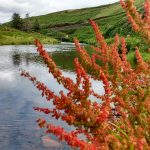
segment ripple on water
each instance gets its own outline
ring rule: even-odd
[[[42,97],[28,80],[19,76],[19,67],[28,71],[32,74],[36,76],[43,82],[53,91],[54,91],[58,94],[60,90],[63,90],[63,87],[56,83],[56,81],[52,76],[47,74],[47,69],[43,67],[43,63],[36,53],[35,46],[22,46],[0,46],[0,150],[67,150],[72,149],[65,143],[59,142],[53,135],[47,136],[43,130],[39,129],[35,121],[39,117],[44,117],[44,115],[33,111],[33,106],[40,106],[42,107],[47,106],[52,107],[52,103],[46,103]],[[74,81],[76,77],[72,70],[73,70],[72,65],[68,66],[72,60],[75,54],[71,53],[67,53],[67,56],[63,55],[62,51],[69,51],[75,47],[72,43],[68,45],[64,43],[61,45],[46,45],[46,49],[54,56],[59,66],[64,70],[62,74],[71,77]],[[60,125],[69,131],[73,129],[73,127],[67,126],[64,122],[58,121],[52,118],[48,118],[50,122],[57,125]],[[97,89],[101,92],[99,88]],[[61,52],[61,55],[58,53]]]

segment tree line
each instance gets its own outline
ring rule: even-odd
[[[40,29],[40,25],[38,19],[35,19],[33,23],[31,21],[29,15],[29,13],[26,14],[25,19],[22,19],[20,15],[20,14],[15,12],[14,14],[13,12],[11,23],[11,27],[15,28],[16,29],[28,32],[29,31],[39,31]]]

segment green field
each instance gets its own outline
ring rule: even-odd
[[[87,8],[72,10],[66,10],[49,14],[38,16],[28,18],[31,22],[33,25],[36,19],[39,23],[41,27],[40,33],[45,35],[47,36],[51,36],[59,40],[72,42],[74,37],[78,37],[78,39],[82,42],[87,43],[91,43],[91,44],[95,43],[95,39],[90,25],[89,24],[88,20],[91,19],[95,20],[100,26],[103,34],[106,38],[111,38],[117,33],[121,35],[128,36],[126,35],[130,34],[134,35],[134,33],[131,29],[131,25],[127,22],[127,18],[125,13],[121,6],[120,7],[120,3],[116,3],[112,4],[95,7]],[[144,0],[136,0],[135,3],[139,11],[142,11]],[[10,25],[10,23],[6,23],[6,25]]]
[[[41,26],[40,34],[41,33],[48,36],[52,36],[60,40],[67,41],[73,41],[73,38],[76,37],[82,42],[87,43],[95,43],[95,39],[93,33],[93,31],[90,26],[88,20],[91,19],[95,20],[100,26],[101,30],[103,34],[106,38],[111,38],[117,33],[121,35],[128,36],[126,35],[131,34],[135,36],[133,31],[131,29],[131,25],[127,22],[127,18],[125,13],[119,3],[116,3],[112,4],[103,6],[88,8],[73,10],[67,10],[50,14],[29,18],[33,23],[37,18]],[[137,1],[135,3],[140,12],[141,10],[142,12],[142,8],[144,0],[135,0]]]
[[[42,41],[41,42],[45,44],[49,44],[58,43],[58,39],[57,41],[56,39],[45,36],[39,33],[29,33],[21,31],[8,27],[4,26],[0,26],[0,45],[14,45],[29,44],[33,44],[35,39],[37,38]]]

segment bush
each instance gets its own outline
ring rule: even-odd
[[[89,20],[95,32],[98,47],[92,47],[95,52],[90,57],[84,47],[81,47],[77,39],[74,40],[77,50],[80,55],[82,62],[79,62],[78,58],[74,59],[76,78],[76,82],[67,77],[63,76],[61,71],[46,51],[41,43],[36,39],[35,44],[40,55],[44,60],[50,73],[56,78],[57,82],[63,85],[68,91],[67,95],[62,91],[60,91],[60,95],[57,95],[52,91],[43,83],[39,82],[36,78],[31,76],[28,72],[22,71],[21,75],[28,78],[47,100],[48,101],[52,100],[55,107],[55,109],[35,107],[35,110],[46,114],[50,114],[57,119],[61,119],[70,125],[74,125],[75,129],[74,131],[70,132],[65,131],[62,127],[56,126],[49,123],[43,118],[36,120],[41,128],[45,128],[47,133],[52,133],[57,136],[60,140],[64,140],[73,147],[83,149],[89,150],[126,149],[148,150],[150,147],[150,83],[150,66],[144,62],[140,54],[138,47],[136,47],[135,53],[137,64],[133,69],[126,56],[127,51],[125,38],[121,38],[116,34],[114,43],[110,45],[107,44],[99,29],[98,25],[93,20]],[[137,12],[132,18],[132,10],[136,11],[132,4],[132,0],[129,0],[125,2],[121,1],[122,5],[126,10],[126,7],[130,10],[128,15],[132,21],[133,27],[135,30],[136,24],[140,29],[137,31],[142,32],[142,29],[138,26],[139,20],[136,19]],[[102,81],[105,89],[105,94],[101,95],[95,92],[91,87],[91,78],[97,81]],[[99,102],[93,102],[90,98],[91,95],[99,99]],[[149,1],[145,0],[145,5],[149,7],[144,11],[150,10]],[[146,19],[150,13],[146,13],[146,17],[139,21],[146,23]],[[83,141],[77,136],[81,134],[86,137]],[[118,46],[121,41],[121,54],[118,53]],[[100,59],[101,65],[97,64],[96,61]],[[145,37],[146,30],[142,35]],[[149,43],[149,35],[147,40]],[[131,5],[132,9],[130,9]]]

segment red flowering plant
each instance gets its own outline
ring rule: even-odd
[[[21,75],[28,78],[41,93],[45,97],[47,101],[53,101],[54,109],[35,107],[35,110],[46,114],[51,115],[57,119],[61,119],[70,125],[74,125],[75,130],[68,132],[61,127],[50,124],[46,119],[42,118],[38,119],[37,121],[40,127],[45,129],[47,133],[52,133],[58,137],[62,141],[66,141],[71,147],[89,150],[94,150],[98,149],[102,150],[113,149],[125,149],[150,150],[150,74],[150,67],[148,63],[144,62],[137,46],[135,52],[137,63],[135,68],[132,67],[126,56],[127,51],[125,38],[121,38],[117,35],[115,36],[113,44],[109,45],[106,42],[99,29],[98,25],[92,20],[89,21],[94,30],[98,47],[92,46],[94,53],[90,56],[85,49],[79,42],[77,39],[74,40],[76,48],[81,58],[81,63],[77,57],[74,60],[76,76],[76,82],[69,78],[62,75],[62,73],[50,56],[46,51],[41,43],[36,39],[35,44],[40,55],[44,60],[49,72],[54,76],[58,83],[63,85],[68,91],[67,95],[62,91],[60,91],[60,95],[57,95],[52,91],[43,83],[42,83],[25,71],[21,71]],[[92,88],[91,78],[97,81],[102,81],[105,89],[105,94],[101,95],[95,92]],[[125,2],[121,1],[124,7],[130,7],[126,4],[133,1],[129,0]],[[91,95],[99,99],[99,101],[93,101],[90,97]],[[85,135],[86,139],[81,140],[78,135]],[[149,13],[147,12],[145,17],[150,18]],[[118,51],[121,44],[121,55]],[[146,11],[150,9],[150,8],[145,7]],[[143,27],[143,29],[149,31],[147,28]],[[144,3],[149,4],[149,0]],[[98,60],[101,62],[99,66]],[[146,37],[150,40],[149,36]]]
[[[141,33],[142,36],[146,38],[147,41],[150,45],[150,0],[145,0],[144,7],[144,13],[143,15],[138,12],[136,7],[134,5],[134,1],[136,0],[129,0],[123,1],[125,0],[120,0],[120,2],[124,10],[125,10],[128,17],[129,22],[132,24],[133,30],[137,31],[137,32]]]

